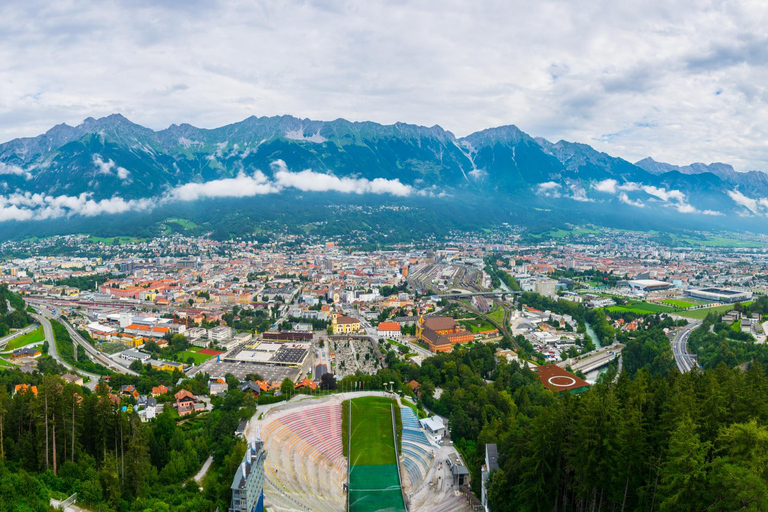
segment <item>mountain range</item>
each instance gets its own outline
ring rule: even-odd
[[[351,201],[366,204],[374,197],[394,203],[417,201],[424,207],[467,201],[476,207],[507,212],[513,217],[522,210],[543,212],[554,211],[571,220],[618,216],[701,226],[724,226],[734,218],[760,228],[768,211],[768,174],[759,171],[739,172],[723,163],[676,166],[647,158],[634,163],[598,151],[585,144],[534,138],[512,125],[487,129],[459,138],[438,126],[427,127],[401,123],[383,125],[372,122],[316,121],[289,116],[253,117],[215,129],[201,129],[185,123],[157,131],[133,123],[118,113],[99,119],[88,118],[78,126],[61,124],[36,137],[15,139],[0,145],[0,221],[36,222],[79,216],[98,219],[109,214],[145,214],[158,208],[173,209],[173,205],[207,200],[250,199],[264,207],[272,197],[297,198],[346,195]]]

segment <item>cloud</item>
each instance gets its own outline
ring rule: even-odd
[[[727,192],[730,198],[739,205],[744,207],[754,214],[759,214],[759,204],[758,200],[750,198],[746,196],[737,190]]]
[[[239,197],[249,197],[279,192],[279,188],[269,181],[261,171],[257,171],[252,177],[243,173],[234,178],[216,180],[200,183],[191,183],[180,186],[172,190],[168,196],[169,200],[192,201],[204,198]]]
[[[119,111],[140,124],[157,129],[184,122],[211,128],[238,121],[247,115],[277,115],[287,113],[321,119],[438,124],[460,135],[512,122],[535,136],[593,143],[600,150],[634,161],[649,155],[671,162],[728,161],[741,170],[768,168],[768,125],[768,92],[760,85],[768,82],[765,18],[761,2],[674,2],[655,0],[643,2],[543,1],[473,2],[446,0],[437,8],[415,0],[356,2],[307,2],[302,0],[233,2],[167,2],[99,2],[92,0],[58,3],[56,9],[40,9],[37,2],[6,0],[0,4],[0,18],[3,97],[0,101],[0,140],[39,135],[61,121],[75,125],[87,116],[97,117]],[[302,41],[302,45],[274,45],[274,41]],[[485,41],[495,41],[490,52]]]
[[[0,162],[0,175],[24,175],[25,173],[24,169],[17,165]]]
[[[97,200],[92,199],[90,193],[83,193],[78,196],[35,194],[27,193],[16,193],[6,196],[0,196],[0,221],[17,220],[21,221],[30,220],[42,220],[66,217],[74,215],[91,216],[148,210],[156,203],[151,199],[127,200],[119,197]]]
[[[370,180],[363,178],[338,177],[330,174],[318,173],[309,169],[298,172],[289,172],[283,160],[276,160],[272,165],[274,173],[274,183],[279,188],[293,188],[307,192],[325,192],[330,191],[360,194],[370,193],[377,194],[389,194],[401,197],[409,196],[415,192],[412,186],[401,183],[398,179],[390,180],[382,178],[377,178]]]
[[[632,182],[626,182],[619,184],[617,180],[613,179],[608,179],[592,184],[592,189],[601,192],[617,196],[622,203],[641,208],[647,204],[638,198],[632,199],[627,192],[642,192],[660,201],[664,206],[673,208],[680,213],[689,214],[694,213],[708,215],[724,215],[720,212],[709,210],[699,210],[692,205],[687,201],[687,197],[682,191],[673,189],[671,190],[661,187]]]
[[[574,182],[569,184],[569,188],[571,189],[571,199],[581,202],[592,202],[592,200],[587,196],[586,191],[582,185],[578,182]]]
[[[238,198],[253,197],[293,190],[305,192],[334,192],[358,194],[385,194],[401,197],[415,195],[435,197],[445,197],[446,193],[433,187],[426,189],[416,189],[397,180],[338,177],[330,174],[318,173],[309,169],[292,173],[281,159],[271,165],[275,177],[270,178],[259,170],[250,175],[243,172],[232,178],[226,178],[199,183],[190,183],[175,187],[156,197],[134,200],[127,200],[117,196],[108,199],[94,200],[91,193],[83,193],[77,196],[37,194],[19,191],[0,197],[0,222],[11,220],[40,220],[67,217],[75,215],[92,216],[149,210],[157,206],[177,201],[192,201],[215,198]],[[105,162],[99,158],[99,172],[111,174],[115,166],[111,161]]]
[[[611,179],[607,179],[593,185],[594,189],[600,192],[615,194],[617,190],[618,181]]]
[[[116,165],[114,161],[110,159],[105,162],[100,154],[93,154],[93,162],[95,165],[97,170],[97,174],[106,175],[115,175],[122,180],[127,180],[130,176],[130,172],[124,168]]]
[[[624,203],[630,205],[642,208],[646,206],[645,205],[642,201],[638,200],[631,200],[626,193],[627,192],[621,192],[618,196],[619,200]]]
[[[552,197],[556,198],[562,196],[561,190],[562,186],[558,183],[551,181],[547,182],[538,184],[537,190],[537,194],[546,197]]]

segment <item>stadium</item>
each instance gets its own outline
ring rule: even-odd
[[[468,512],[472,510],[467,501],[451,484],[450,470],[444,462],[453,448],[440,447],[426,433],[412,409],[389,393],[372,391],[329,395],[321,398],[298,395],[288,402],[259,407],[257,414],[249,421],[245,433],[247,440],[263,440],[268,455],[265,464],[265,503],[268,510],[286,512],[311,510],[325,512],[415,511],[446,512]]]
[[[695,289],[687,290],[687,295],[693,298],[715,302],[730,303],[736,303],[750,300],[752,297],[752,293],[748,291],[735,290],[731,289],[710,287],[711,288]]]

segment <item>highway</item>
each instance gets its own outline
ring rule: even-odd
[[[55,351],[55,344],[53,340],[52,328],[49,321],[49,318],[57,319],[67,330],[74,343],[83,347],[86,352],[92,359],[101,364],[116,372],[137,376],[137,373],[119,364],[106,355],[100,352],[77,332],[69,323],[66,319],[51,311],[42,307],[38,306],[39,315],[33,315],[39,321],[43,322],[44,328],[50,330],[50,339],[46,331],[46,337],[49,341],[49,345],[53,346],[53,351]],[[78,369],[79,373],[91,375]],[[60,361],[60,357],[53,356]]]
[[[69,370],[82,376],[90,378],[90,382],[84,384],[84,386],[92,390],[94,390],[101,376],[78,369],[74,367],[64,360],[58,352],[56,346],[52,326],[49,319],[45,316],[36,314],[31,314],[43,327],[45,338],[48,343],[48,354],[60,364]]]
[[[18,337],[33,331],[38,327],[38,324],[32,324],[22,329],[14,332],[6,336],[0,340],[0,348],[5,347],[9,342]]]
[[[702,322],[695,322],[676,332],[672,340],[672,347],[676,365],[681,373],[685,373],[699,367],[695,355],[688,352],[687,342],[691,332],[700,326]]]

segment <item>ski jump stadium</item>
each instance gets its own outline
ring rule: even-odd
[[[328,396],[320,398],[298,395],[289,401],[260,407],[255,416],[249,421],[245,431],[246,439],[264,441],[266,452],[264,493],[266,510],[284,512],[314,511],[325,512],[367,512],[376,511],[399,512],[469,512],[473,510],[467,498],[452,483],[451,471],[445,461],[454,448],[441,446],[424,430],[413,410],[392,394],[383,392],[355,392]]]

